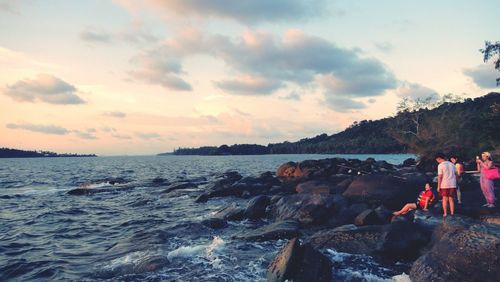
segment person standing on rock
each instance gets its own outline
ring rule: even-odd
[[[456,192],[457,182],[456,178],[457,174],[455,165],[448,161],[446,159],[445,155],[441,153],[435,155],[435,159],[438,163],[438,183],[437,190],[439,194],[443,199],[442,201],[443,213],[443,217],[446,217],[448,213],[448,206],[449,204],[450,214],[454,216],[455,208],[454,203],[454,199]]]
[[[462,204],[461,197],[461,189],[460,185],[462,181],[462,175],[464,172],[464,165],[459,162],[458,161],[458,156],[454,155],[450,157],[450,161],[455,165],[457,176],[457,200],[458,204]]]
[[[484,152],[481,154],[481,158],[477,157],[476,160],[477,165],[477,169],[480,173],[480,186],[487,203],[483,206],[491,208],[495,207],[495,200],[494,185],[493,180],[488,179],[486,176],[485,170],[489,169],[493,167],[493,162],[491,158],[491,154],[488,152]]]

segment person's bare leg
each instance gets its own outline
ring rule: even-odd
[[[454,198],[452,197],[447,197],[449,198],[450,212],[451,215],[454,215],[455,210],[454,203]]]
[[[449,200],[447,199],[450,197],[447,197],[443,196],[442,204],[443,210],[443,216],[447,216],[447,208]]]
[[[406,204],[400,211],[399,211],[392,214],[398,216],[402,214],[406,214],[409,210],[417,208],[416,207],[416,205],[411,203]]]

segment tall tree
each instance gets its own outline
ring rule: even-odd
[[[489,41],[485,41],[485,47],[484,49],[480,49],[480,52],[483,53],[484,57],[483,58],[484,62],[488,62],[491,58],[496,56],[493,61],[495,65],[495,69],[499,71],[500,71],[500,41],[493,43]],[[497,86],[500,86],[500,77],[496,79]]]

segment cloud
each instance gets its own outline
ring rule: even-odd
[[[300,101],[301,99],[301,98],[300,94],[295,91],[290,92],[288,95],[281,97],[279,98],[282,99],[287,100],[291,100]]]
[[[103,126],[102,128],[101,126],[101,130],[104,132],[108,133],[112,132],[116,132],[116,129],[112,127],[107,126]]]
[[[131,140],[132,138],[132,137],[128,135],[116,134],[115,134],[110,135],[114,138],[118,139],[127,140]]]
[[[65,105],[70,104],[82,104],[86,102],[74,93],[78,91],[74,86],[52,75],[46,74],[39,74],[36,78],[21,80],[11,85],[7,85],[4,91],[4,94],[17,101],[24,102],[30,102],[34,103],[39,101],[51,104],[61,104]]]
[[[191,91],[192,89],[191,85],[178,76],[184,73],[181,65],[179,61],[161,48],[158,50],[154,50],[140,54],[132,59],[133,63],[138,66],[138,70],[131,71],[129,74],[136,79],[148,82],[148,83],[160,85],[170,90],[183,91]]]
[[[280,38],[266,32],[254,31],[246,31],[240,36],[235,38],[219,35],[207,35],[193,28],[189,28],[166,40],[162,45],[139,56],[134,60],[144,67],[135,73],[136,76],[152,83],[161,84],[163,78],[184,74],[182,67],[182,60],[191,56],[201,54],[211,56],[222,60],[233,72],[237,73],[236,78],[214,82],[218,87],[233,94],[258,95],[271,94],[291,83],[304,87],[323,77],[330,79],[330,83],[323,83],[328,93],[351,97],[362,97],[382,95],[386,89],[394,89],[397,85],[397,81],[393,73],[381,62],[373,58],[361,57],[359,50],[342,48],[320,37],[307,35],[298,30],[289,30]]]
[[[385,41],[386,42],[375,42],[374,44],[377,49],[382,52],[386,53],[390,53],[393,49],[393,45],[389,42]]]
[[[142,139],[148,140],[153,139],[160,139],[161,137],[162,136],[156,133],[142,133],[138,132],[137,131],[136,136]]]
[[[108,33],[102,31],[98,31],[91,29],[87,29],[79,33],[79,38],[85,41],[91,42],[94,43],[110,43],[112,40],[112,35]]]
[[[74,130],[73,133],[78,137],[82,139],[90,140],[94,140],[98,138],[93,134],[90,132],[83,132],[78,130]]]
[[[406,82],[402,82],[401,86],[396,90],[396,95],[401,98],[422,99],[430,98],[435,99],[439,97],[438,93],[434,90],[430,88],[421,85],[417,83],[412,83],[405,81]]]
[[[232,80],[226,80],[215,82],[215,85],[221,89],[234,94],[241,95],[267,95],[271,94],[282,86],[281,82],[277,81],[269,80],[261,77],[257,77],[251,76],[246,75]]]
[[[165,14],[168,18],[181,16],[183,17],[210,18],[220,18],[233,20],[245,24],[252,24],[260,22],[269,22],[292,21],[315,18],[324,13],[326,9],[327,1],[321,0],[316,1],[302,0],[296,0],[292,1],[286,0],[275,0],[271,1],[265,0],[243,0],[235,1],[213,0],[146,0],[146,7]],[[140,2],[132,0],[117,0],[116,2],[133,12],[137,12],[137,10],[143,8]]]
[[[497,77],[500,76],[498,71],[494,70],[494,65],[483,64],[477,66],[473,68],[468,68],[463,70],[463,73],[467,76],[471,78],[476,85],[482,88],[497,88],[496,81]]]
[[[107,112],[103,114],[106,116],[120,118],[125,118],[127,114],[123,112],[117,111],[113,111],[111,112]]]
[[[65,135],[69,133],[70,131],[65,128],[53,125],[39,125],[26,123],[20,124],[10,123],[5,126],[10,129],[21,129],[40,133],[56,135]]]
[[[366,105],[363,103],[349,98],[338,96],[332,95],[330,96],[326,96],[325,101],[328,107],[334,111],[342,113],[352,112],[350,111],[355,110],[366,108]]]

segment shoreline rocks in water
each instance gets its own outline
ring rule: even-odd
[[[477,181],[470,177],[462,188],[464,204],[456,206],[457,216],[443,219],[439,202],[434,203],[429,212],[419,210],[394,218],[391,212],[410,202],[414,202],[426,181],[430,181],[435,175],[431,173],[423,174],[417,170],[415,160],[409,159],[397,166],[373,159],[361,160],[335,158],[298,162],[288,162],[278,167],[276,174],[267,172],[255,177],[243,177],[234,171],[220,175],[218,180],[197,198],[195,202],[204,203],[215,197],[232,197],[249,198],[246,206],[231,205],[220,210],[202,223],[212,228],[223,228],[228,220],[247,220],[256,221],[257,226],[263,222],[270,222],[260,227],[253,227],[234,235],[233,239],[253,241],[259,241],[296,238],[290,240],[270,265],[267,276],[269,281],[284,281],[289,278],[295,281],[327,281],[331,278],[332,264],[321,252],[330,249],[346,253],[368,255],[382,262],[392,263],[401,262],[408,263],[412,281],[493,281],[498,275],[500,260],[499,223],[500,213],[498,209],[486,209],[481,207],[483,201]],[[305,243],[300,244],[298,237]]]

